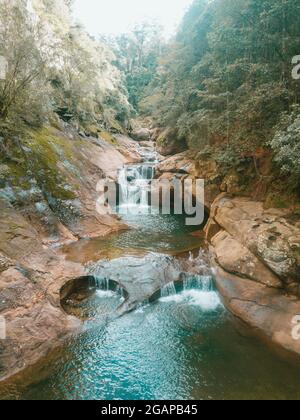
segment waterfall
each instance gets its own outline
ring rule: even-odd
[[[150,199],[151,183],[155,176],[155,165],[158,161],[157,157],[158,157],[153,144],[153,148],[139,146],[139,152],[144,161],[142,164],[132,165],[127,165],[120,170],[118,179],[119,189],[119,199],[118,212],[122,215],[133,214],[131,215],[147,214],[151,213]]]
[[[164,303],[174,303],[181,304],[183,303],[188,304],[194,307],[199,307],[204,312],[214,311],[222,306],[220,299],[216,291],[215,291],[213,279],[211,276],[197,275],[186,275],[186,277],[183,281],[182,285],[183,287],[181,292],[177,292],[174,282],[169,283],[161,289],[161,297],[160,301]]]
[[[106,278],[95,276],[95,280],[97,289],[103,290],[105,291],[109,291],[109,280],[110,279]]]
[[[149,197],[151,181],[155,174],[155,168],[151,163],[138,166],[129,166],[125,167],[120,171],[118,181],[120,187],[119,210],[121,214],[124,212],[149,213],[150,209]]]
[[[175,283],[174,282],[170,282],[161,289],[161,297],[163,298],[171,296],[176,295],[177,292],[176,291]]]
[[[186,275],[183,281],[183,291],[197,290],[203,292],[214,292],[214,285],[212,276],[194,275]],[[174,282],[170,282],[161,289],[161,297],[163,298],[175,295],[177,294],[176,287]]]
[[[121,297],[123,299],[125,299],[125,295],[124,290],[121,286],[118,286],[117,291],[118,295],[119,293]]]
[[[200,290],[204,292],[209,292],[214,291],[214,287],[213,278],[210,276],[196,275],[192,276],[188,276],[187,275],[183,282],[183,286],[184,290],[188,290],[195,289]]]

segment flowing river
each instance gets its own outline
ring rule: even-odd
[[[61,348],[57,349],[21,380],[5,385],[5,389],[0,389],[1,397],[13,399],[106,399],[111,400],[144,399],[300,399],[300,376],[298,370],[277,357],[260,343],[237,330],[230,316],[223,306],[215,289],[210,269],[206,259],[203,236],[197,227],[186,227],[184,216],[149,214],[146,193],[139,204],[142,214],[123,215],[124,220],[131,225],[132,229],[105,239],[81,241],[63,250],[71,261],[90,262],[89,269],[96,280],[90,296],[82,301],[75,313],[84,320],[84,328],[80,334],[68,340]],[[157,256],[152,253],[160,254],[158,261],[166,265],[175,254],[201,265],[201,273],[184,277],[179,287],[174,281],[162,286],[153,299],[144,299],[130,311],[124,311],[121,316],[114,316],[126,299],[122,288],[111,289],[110,282],[113,276],[123,284],[135,277],[135,284],[140,284],[141,289],[149,287],[149,268],[143,261],[150,261],[153,266]],[[128,167],[120,172],[121,197],[120,204],[124,208],[137,205],[135,195],[138,187],[145,189],[154,175],[153,155],[147,155],[144,165]]]

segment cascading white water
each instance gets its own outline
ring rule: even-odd
[[[97,291],[97,295],[100,297],[104,298],[111,297],[116,296],[114,297],[119,297],[121,302],[124,302],[125,298],[126,298],[124,289],[119,285],[120,286],[117,286],[115,290],[111,290],[111,286],[109,278],[97,276],[94,276],[95,280],[95,283]]]
[[[183,280],[183,291],[196,290],[204,292],[214,292],[214,287],[213,279],[211,276],[197,275],[192,276],[190,275]],[[164,286],[161,290],[161,297],[167,297],[172,296],[177,294],[175,283],[171,282]]]
[[[109,289],[109,280],[110,279],[106,278],[95,276],[95,278],[96,288],[104,291],[108,291]]]
[[[183,283],[183,286],[184,290],[189,290],[193,289],[200,290],[204,292],[210,292],[214,291],[214,286],[213,279],[211,276],[201,275],[195,275],[193,276],[187,276]]]
[[[121,214],[128,211],[140,213],[150,213],[149,196],[151,180],[155,177],[155,171],[154,160],[155,152],[153,152],[151,156],[153,157],[152,162],[146,162],[139,165],[125,166],[119,173],[118,183],[120,188],[119,207],[119,211]]]
[[[176,288],[174,282],[171,282],[164,286],[161,290],[161,297],[164,298],[171,296],[176,295]]]
[[[195,275],[193,276],[188,276],[184,279],[183,284],[183,289],[181,293],[177,293],[176,288],[174,282],[168,284],[161,289],[161,297],[160,301],[164,303],[176,302],[177,303],[187,303],[190,305],[199,307],[203,312],[216,310],[221,304],[220,298],[214,289],[213,279],[211,276],[199,275]]]

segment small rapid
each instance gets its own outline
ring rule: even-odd
[[[200,310],[207,312],[216,310],[222,306],[219,296],[216,292],[212,276],[191,275],[185,278],[179,293],[174,282],[168,284],[162,288],[160,302],[165,303],[183,304],[183,303],[194,306],[198,306]]]

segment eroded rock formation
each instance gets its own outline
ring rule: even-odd
[[[216,270],[216,282],[225,304],[235,317],[252,328],[253,332],[259,335],[264,339],[294,354],[300,355],[300,342],[294,339],[292,333],[294,319],[300,312],[300,229],[299,220],[287,210],[264,210],[262,203],[253,201],[246,198],[231,198],[224,194],[217,198],[212,207],[211,216],[206,228],[207,238],[211,246],[212,260]]]
[[[79,326],[79,321],[67,315],[62,309],[60,303],[60,289],[70,280],[84,275],[83,265],[69,262],[57,253],[53,245],[74,241],[80,238],[98,237],[127,228],[118,218],[111,216],[101,216],[96,212],[97,182],[104,177],[116,179],[118,169],[126,163],[139,161],[140,157],[136,148],[136,143],[125,137],[117,139],[110,136],[105,141],[103,137],[91,137],[83,139],[75,133],[66,134],[56,129],[51,128],[33,134],[29,141],[23,144],[28,158],[32,163],[31,171],[26,164],[19,165],[17,172],[14,161],[7,165],[4,179],[0,189],[0,316],[5,318],[7,339],[0,341],[0,379],[10,376],[36,362],[71,332]]]

